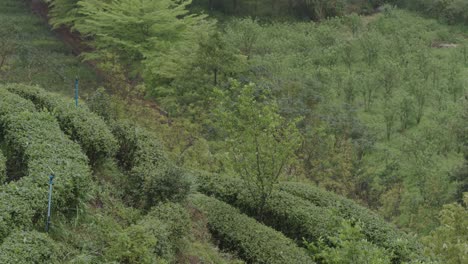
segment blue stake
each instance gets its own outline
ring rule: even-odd
[[[79,80],[77,76],[75,79],[75,102],[77,108],[78,106],[78,96],[79,84]]]
[[[53,175],[55,174],[51,174],[49,177],[49,190],[48,207],[47,217],[46,228],[46,232],[50,231],[49,230],[50,221],[51,211],[52,193],[53,180],[55,176]]]

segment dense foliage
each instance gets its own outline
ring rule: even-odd
[[[376,8],[383,4],[385,0],[337,0],[333,1],[321,0],[316,0],[312,1],[306,0],[268,0],[264,1],[252,0],[223,0],[219,1],[207,0],[194,0],[194,6],[199,6],[211,11],[216,11],[231,15],[265,17],[287,17],[291,16],[306,20],[321,20],[330,17],[339,16],[353,12],[364,14],[370,14],[374,12]]]
[[[117,158],[122,168],[128,174],[123,184],[127,194],[133,204],[139,207],[148,208],[157,204],[158,202],[167,200],[176,201],[180,201],[184,199],[190,190],[191,183],[185,171],[177,166],[169,160],[165,152],[161,143],[156,136],[142,128],[134,125],[128,122],[115,122],[113,125],[113,132],[118,141],[120,147],[117,154]]]
[[[392,252],[379,247],[366,240],[362,232],[362,228],[358,224],[354,226],[347,221],[343,221],[342,225],[337,236],[328,238],[331,242],[332,246],[328,246],[324,242],[320,240],[316,243],[306,243],[308,249],[312,255],[312,257],[320,263],[341,264],[367,263],[372,264],[390,264],[393,256]]]
[[[280,177],[284,175],[296,151],[299,147],[301,138],[295,122],[288,122],[279,115],[277,102],[268,97],[268,94],[258,94],[253,83],[240,88],[238,83],[233,83],[231,89],[235,92],[230,93],[218,90],[220,106],[217,110],[218,121],[221,132],[226,134],[226,141],[230,155],[231,162],[236,172],[244,180],[244,185],[248,190],[251,197],[255,202],[258,209],[258,216],[262,216],[264,207]]]
[[[12,232],[17,229],[31,229],[33,225],[33,221],[38,221],[38,215],[40,216],[44,211],[45,205],[47,204],[46,195],[48,194],[36,186],[31,179],[25,178],[18,181],[2,185],[0,189],[0,241],[2,241]]]
[[[435,21],[418,18],[402,11],[389,8],[382,14],[372,17],[349,16],[327,20],[318,25],[307,23],[263,23],[249,19],[237,19],[226,24],[224,39],[228,46],[248,58],[245,70],[236,75],[239,79],[257,83],[258,91],[270,90],[279,103],[281,114],[291,120],[304,117],[299,126],[305,140],[299,152],[298,164],[290,169],[292,176],[304,177],[329,190],[360,201],[378,210],[388,219],[394,221],[397,225],[422,232],[426,232],[437,225],[435,218],[441,206],[454,200],[461,187],[455,175],[463,161],[461,142],[464,133],[463,126],[466,121],[462,114],[466,100],[463,96],[466,90],[466,43],[461,32],[442,26]],[[452,43],[457,44],[451,48],[437,48]],[[210,107],[202,101],[202,108]],[[211,130],[206,130],[207,135],[212,136]]]
[[[93,39],[88,43],[95,49],[84,54],[84,59],[94,61],[109,74],[107,80],[118,93],[126,97],[140,93],[141,86],[135,84],[144,76],[149,84],[170,82],[174,77],[176,71],[173,67],[185,67],[186,63],[192,56],[192,44],[196,45],[197,39],[201,38],[209,32],[212,24],[205,21],[206,16],[189,14],[186,7],[191,1],[183,1],[163,0],[159,1],[145,0],[140,1],[126,0],[121,1],[67,0],[49,0],[52,17],[51,23],[57,27],[64,25],[69,26],[78,31],[89,39]]]
[[[28,99],[35,103],[38,109],[46,109],[52,113],[58,120],[62,130],[79,143],[93,165],[100,159],[107,157],[113,157],[117,149],[117,142],[109,129],[103,120],[98,116],[90,111],[84,106],[76,107],[71,100],[67,102],[64,98],[41,89],[37,87],[18,84],[10,84],[5,87],[10,91],[16,93],[23,97]]]
[[[258,215],[256,200],[252,197],[244,186],[243,181],[235,178],[221,177],[200,174],[198,176],[199,190],[206,195],[211,195],[225,202],[241,209],[241,211],[253,217],[256,217],[264,223],[281,231],[291,238],[301,243],[303,238],[310,240],[315,240],[321,237],[326,237],[335,233],[335,228],[337,225],[337,220],[330,210],[317,207],[302,199],[281,191],[274,190],[264,206],[262,215]]]
[[[210,197],[199,194],[190,196],[191,203],[208,217],[208,224],[214,235],[219,241],[221,247],[235,251],[244,259],[250,263],[315,263],[307,255],[304,250],[297,247],[292,240],[290,240],[278,232],[257,222],[253,219],[242,214],[236,209],[222,202]]]
[[[468,261],[468,257],[466,251],[468,247],[468,231],[466,227],[468,226],[468,194],[465,193],[463,204],[457,204],[457,203],[445,205],[439,215],[440,226],[431,232],[427,237],[423,238],[423,242],[427,245],[427,254],[433,256],[442,263],[464,263]]]
[[[166,203],[155,207],[145,217],[135,224],[127,228],[121,233],[117,233],[106,251],[106,260],[111,261],[116,261],[120,263],[167,263],[174,263],[176,254],[183,249],[185,241],[189,235],[189,230],[190,221],[188,213],[181,205],[172,203]]]
[[[10,160],[8,164],[8,179],[9,183],[2,186],[2,207],[1,238],[16,227],[31,226],[32,222],[39,220],[39,216],[44,214],[46,206],[46,195],[48,188],[48,177],[51,173],[57,176],[55,186],[55,204],[58,211],[71,213],[82,202],[86,200],[86,190],[89,186],[90,171],[87,165],[87,159],[80,151],[79,146],[64,135],[55,119],[49,114],[26,111],[35,109],[31,103],[14,94],[8,93],[3,85],[2,90],[0,118],[2,137],[4,139],[8,155]],[[48,142],[54,142],[53,146]]]
[[[39,113],[23,112],[18,114],[14,114],[7,116],[5,124],[5,141],[10,157],[15,159],[15,166],[9,167],[9,172],[16,172],[12,175],[9,175],[9,180],[16,180],[21,177],[27,177],[37,184],[37,186],[47,192],[49,175],[53,173],[56,177],[54,186],[55,200],[55,205],[58,211],[66,211],[75,210],[80,203],[86,200],[86,191],[89,187],[90,173],[89,168],[87,165],[88,160],[85,155],[81,153],[79,146],[64,135],[55,119],[50,115],[46,113]]]
[[[259,220],[268,225],[273,227],[302,244],[303,239],[310,242],[324,241],[324,243],[333,244],[331,238],[338,236],[338,228],[342,219],[348,219],[352,225],[363,225],[362,233],[369,242],[387,249],[393,254],[391,261],[402,262],[421,258],[421,246],[415,241],[402,233],[369,210],[364,208],[345,198],[314,188],[309,188],[300,184],[285,183],[280,186],[280,190],[274,190],[264,208],[263,215]],[[212,195],[221,200],[239,208],[244,212],[254,217],[258,217],[255,202],[249,195],[248,191],[243,187],[243,183],[240,179],[236,179],[203,174],[198,174],[199,190],[208,195]],[[291,189],[287,186],[298,186],[299,191],[293,192],[299,196],[291,195],[282,188]],[[308,203],[309,198],[312,203]]]
[[[32,183],[32,178],[23,178],[16,182],[12,182],[0,185],[0,211],[1,215],[0,220],[0,241],[4,239],[14,228],[28,227],[32,227],[32,221],[38,213],[40,209],[40,203],[44,201],[44,191],[39,189],[36,185]],[[13,114],[17,115],[23,111],[28,110],[34,111],[34,105],[16,95],[10,93],[3,89],[0,89],[0,103],[0,134],[3,142],[5,135],[5,129],[8,124],[8,116]]]
[[[6,178],[6,159],[2,152],[0,150],[0,184],[3,184],[5,182]]]
[[[0,0],[0,82],[26,82],[70,94],[75,76],[80,76],[80,91],[93,91],[101,79],[110,96],[101,89],[90,98],[90,108],[106,121],[91,113],[80,98],[80,108],[74,107],[71,100],[29,86],[8,84],[9,89],[34,102],[27,101],[0,88],[0,149],[7,159],[5,182],[0,189],[0,249],[18,247],[18,259],[36,257],[39,262],[54,262],[56,257],[50,250],[39,256],[29,238],[51,243],[46,235],[16,232],[42,228],[46,203],[48,164],[57,173],[53,204],[54,220],[50,237],[67,248],[62,262],[78,263],[231,262],[231,257],[217,252],[205,223],[222,247],[236,252],[248,262],[286,262],[283,257],[303,262],[336,263],[396,263],[425,260],[424,255],[439,263],[463,263],[466,259],[465,205],[462,197],[468,186],[466,73],[468,64],[468,43],[462,26],[448,26],[438,22],[466,24],[466,0],[426,1],[378,1],[353,0],[323,1],[279,0],[161,1],[139,0],[48,0],[50,22],[72,49],[55,40],[40,20],[28,14],[27,1]],[[247,216],[218,200],[196,194],[188,207],[164,201],[184,202],[191,186],[190,172],[185,166],[238,177],[199,176],[199,190],[236,207]],[[424,251],[419,243],[385,222],[384,218],[423,237]],[[418,18],[417,14],[399,10],[384,2],[418,11],[440,20]],[[71,49],[96,70],[97,76],[71,56]],[[46,12],[42,1],[32,1],[33,9],[39,13]],[[309,184],[283,183],[276,187],[277,181],[294,178]],[[217,27],[206,15],[198,15],[203,9],[220,20]],[[135,121],[138,125],[117,121],[121,117]],[[161,106],[143,99],[144,95],[154,98]],[[293,242],[308,249],[310,256],[296,246]],[[86,165],[88,158],[93,166],[92,173]],[[163,150],[160,135],[170,152]],[[381,217],[364,207],[372,207]]]
[[[397,0],[392,2],[394,2],[400,6],[409,8],[410,9],[439,19],[450,24],[461,23],[468,25],[468,3],[464,0],[439,0],[435,1],[417,0]]]
[[[300,197],[320,207],[328,208],[341,217],[347,220],[352,225],[358,225],[361,233],[370,241],[385,248],[389,249],[404,260],[409,257],[418,257],[421,253],[422,248],[415,240],[397,231],[397,229],[375,213],[351,200],[345,198],[314,186],[302,183],[288,182],[281,182],[279,189]]]
[[[40,233],[36,231],[18,231],[11,234],[0,246],[0,263],[16,264],[31,263],[47,263],[56,264],[61,262],[65,254],[64,249],[62,246],[53,240],[46,234]]]

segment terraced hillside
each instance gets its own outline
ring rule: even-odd
[[[255,220],[255,209],[240,180],[201,173],[194,174],[176,166],[168,159],[160,141],[149,132],[129,122],[113,121],[108,124],[83,105],[77,108],[72,101],[34,86],[19,84],[0,85],[0,127],[6,173],[2,173],[4,183],[1,187],[1,248],[18,247],[16,264],[33,259],[41,259],[41,263],[87,259],[100,262],[113,260],[133,262],[174,261],[177,254],[182,254],[185,249],[183,240],[190,237],[191,218],[189,213],[194,211],[205,216],[207,226],[213,235],[212,242],[251,263],[311,263],[315,261],[304,247],[303,239],[309,242],[330,238],[337,234],[336,223],[345,219],[362,222],[367,239],[394,254],[393,262],[398,263],[419,258],[418,245],[374,214],[346,199],[303,184],[284,183],[275,192],[266,209],[266,217]],[[91,219],[105,214],[105,221],[101,220],[96,223],[100,228],[113,228],[103,238],[89,237],[87,243],[99,243],[95,252],[66,234],[77,232],[92,232]],[[51,234],[42,233],[47,205],[48,177],[52,172],[56,176],[53,192],[53,222]],[[44,253],[36,242],[37,238],[58,246],[51,247]],[[213,197],[196,194],[186,197],[191,192],[196,192],[194,181],[199,191]],[[62,256],[62,247],[71,249],[71,254]],[[1,254],[0,259],[12,256],[10,252]],[[123,246],[128,251],[119,251]]]
[[[101,238],[99,252],[88,252],[86,258],[102,261],[114,260],[136,262],[163,260],[174,261],[180,241],[190,236],[190,213],[194,211],[205,216],[207,226],[213,235],[213,241],[223,249],[231,251],[249,263],[313,263],[312,259],[304,248],[303,239],[312,242],[323,238],[327,239],[337,234],[336,223],[345,219],[362,222],[367,239],[391,252],[396,263],[418,258],[418,245],[374,214],[346,199],[304,184],[284,183],[275,192],[266,209],[267,215],[262,219],[255,220],[256,206],[245,192],[242,181],[203,173],[192,173],[176,166],[167,158],[162,146],[154,135],[128,122],[114,121],[109,124],[83,106],[76,108],[72,101],[34,86],[19,84],[9,84],[0,86],[0,128],[6,173],[2,173],[0,238],[4,249],[18,246],[17,256],[19,263],[38,257],[43,263],[58,261],[62,258],[72,261],[83,258],[81,254],[62,256],[60,247],[71,248],[74,253],[84,250],[72,238],[64,236],[63,232],[72,234],[82,228],[89,228],[88,217],[92,218],[105,212],[118,214],[105,219],[118,227],[105,238]],[[53,213],[54,225],[50,234],[42,233],[47,205],[48,176],[52,173],[56,176],[53,195]],[[47,249],[47,254],[41,251],[35,239],[42,239],[58,245]],[[103,163],[113,163],[114,171],[106,173],[107,179],[102,178]],[[193,186],[195,180],[200,191],[215,198],[197,194],[192,195],[186,200],[188,193],[196,191]],[[114,251],[120,247],[127,247],[127,252]],[[109,204],[102,199],[110,199],[117,204]],[[108,187],[118,193],[106,193]],[[97,221],[98,226],[109,223]],[[89,243],[98,243],[89,237]],[[170,200],[177,203],[160,203]]]
[[[338,11],[342,2],[366,15],[386,1],[298,1],[273,0],[259,5],[253,1],[242,1],[241,8],[262,8],[253,12],[266,15],[258,19],[243,18],[232,0],[221,1],[206,16],[201,9],[213,1],[186,1],[162,0],[33,0],[0,0],[0,263],[315,263],[324,264],[465,263],[467,259],[467,176],[468,157],[466,91],[468,67],[468,36],[463,25],[451,26],[387,4],[370,16],[346,15],[353,9]],[[330,4],[323,17],[343,15],[316,23],[294,15],[306,6],[311,14]],[[50,229],[45,231],[50,178],[54,174]],[[76,76],[80,79],[79,105],[71,97]],[[73,36],[73,43],[88,48],[80,51],[68,45],[63,36]],[[221,7],[233,7],[232,12],[218,13]],[[440,10],[451,10],[452,3]]]

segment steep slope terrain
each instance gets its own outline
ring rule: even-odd
[[[382,8],[383,13],[367,17],[353,15],[329,19],[321,23],[264,21],[249,19],[228,20],[217,29],[204,15],[187,16],[186,4],[179,6],[170,1],[123,1],[65,0],[49,1],[51,23],[63,31],[70,27],[80,32],[66,33],[75,36],[82,32],[92,48],[84,56],[93,66],[82,64],[69,46],[62,44],[41,19],[30,13],[29,1],[0,0],[0,195],[0,263],[404,263],[463,263],[466,257],[463,223],[466,207],[460,204],[445,204],[463,200],[466,183],[463,164],[466,160],[466,74],[468,70],[466,35],[462,29],[444,25],[389,6]],[[237,170],[225,140],[228,136],[219,120],[223,94],[232,110],[238,104],[242,87],[252,88],[254,101],[276,111],[270,123],[261,121],[276,129],[276,115],[296,126],[301,135],[300,147],[281,169],[271,191],[261,203],[252,191],[252,185],[265,184],[260,174],[250,179]],[[48,233],[44,231],[50,175],[54,175],[51,228]],[[72,98],[75,77],[80,79],[80,98],[78,106]],[[152,96],[169,110],[163,113],[153,102],[142,100],[142,95]],[[35,1],[36,10],[45,14],[46,4]],[[276,133],[272,145],[289,135]],[[153,8],[158,4],[163,13],[155,17]],[[141,20],[134,20],[134,11],[143,12]],[[413,233],[430,234],[421,240]],[[120,21],[108,26],[109,18]],[[133,26],[143,23],[142,32]],[[109,96],[100,84],[114,94]]]

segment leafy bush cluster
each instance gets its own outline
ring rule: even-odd
[[[54,187],[54,202],[59,210],[68,210],[77,206],[79,202],[85,199],[85,193],[89,186],[90,175],[90,171],[87,165],[88,160],[86,156],[81,153],[79,145],[66,137],[61,130],[55,118],[46,113],[39,113],[23,112],[16,115],[8,115],[5,127],[5,142],[12,157],[18,159],[15,163],[19,166],[14,168],[8,168],[11,170],[22,171],[24,175],[30,178],[36,183],[38,187],[47,190],[48,181],[48,177],[52,172],[56,177]]]
[[[468,263],[468,257],[467,251],[468,245],[468,229],[466,228],[468,225],[468,193],[464,193],[464,199],[462,204],[456,203],[444,205],[443,209],[440,212],[438,218],[441,224],[439,227],[434,230],[426,237],[422,239],[423,243],[427,246],[425,250],[428,256],[433,256],[442,263],[452,264],[463,263]]]
[[[34,222],[45,219],[42,216],[47,207],[47,190],[39,188],[34,184],[30,178],[24,178],[18,181],[5,184],[0,187],[0,242],[12,232],[16,229],[28,229],[32,227]]]
[[[57,119],[63,131],[80,144],[83,150],[89,158],[93,165],[101,158],[114,156],[117,149],[117,142],[109,129],[103,120],[97,115],[88,110],[85,106],[75,107],[72,101],[68,102],[63,98],[55,94],[45,91],[38,87],[19,84],[11,84],[6,86],[9,91],[16,93],[25,98],[30,100],[40,109],[44,108],[51,112]]]
[[[0,186],[6,179],[6,159],[2,152],[0,150]]]
[[[217,1],[199,0],[194,0],[194,4],[210,10],[214,10],[226,14],[244,16],[265,16],[269,17],[288,16],[296,16],[297,18],[318,20],[341,15],[352,12],[367,14],[372,13],[377,6],[382,4],[385,0],[337,0],[333,1],[325,0],[317,0],[313,1],[307,0],[267,0],[263,1],[241,0],[221,0]]]
[[[271,264],[280,263],[313,263],[312,259],[308,257],[304,250],[296,246],[293,241],[276,231],[259,223],[253,219],[242,214],[236,209],[216,199],[201,194],[191,195],[191,201],[195,207],[207,215],[209,228],[220,243],[220,246],[238,253],[241,257],[249,263],[267,263]]]
[[[49,113],[27,112],[17,106],[23,105],[31,110],[35,108],[24,99],[0,89],[2,95],[1,99],[0,122],[3,136],[8,154],[11,161],[8,165],[9,173],[8,177],[9,183],[1,186],[0,213],[0,241],[16,228],[29,227],[36,222],[42,219],[47,207],[48,176],[53,172],[56,177],[54,187],[54,207],[56,211],[67,212],[73,210],[85,200],[89,182],[90,171],[87,165],[88,160],[85,155],[81,153],[79,145],[70,140],[64,135],[55,119]]]
[[[264,217],[258,220],[282,232],[289,237],[301,242],[305,239],[307,241],[322,241],[329,246],[334,246],[333,239],[338,236],[338,229],[341,221],[346,220],[351,224],[362,226],[362,233],[369,242],[389,250],[393,255],[392,261],[399,263],[419,258],[422,251],[421,245],[412,238],[400,232],[393,226],[371,211],[350,200],[318,188],[298,183],[284,182],[274,191],[266,206]],[[223,201],[239,208],[247,214],[255,217],[255,204],[246,191],[241,180],[235,178],[219,177],[202,173],[198,173],[199,190],[208,195],[212,195]]]
[[[113,124],[113,132],[119,143],[120,148],[117,153],[117,158],[123,170],[127,172],[128,176],[125,182],[126,191],[133,203],[139,207],[148,208],[157,204],[158,202],[168,200],[175,201],[179,201],[184,199],[190,190],[191,183],[187,175],[182,168],[178,167],[169,160],[164,151],[162,145],[155,135],[144,129],[126,122],[117,122]]]
[[[0,241],[4,239],[14,228],[29,227],[32,225],[31,219],[37,218],[36,214],[41,208],[38,204],[45,203],[46,193],[35,186],[32,182],[32,178],[23,178],[16,182],[12,182],[0,186]],[[8,114],[16,114],[26,110],[34,111],[35,109],[32,103],[16,95],[10,93],[3,89],[0,89],[0,138],[4,139],[5,133],[5,126],[7,123]]]
[[[241,209],[241,211],[251,216],[256,217],[265,224],[279,230],[287,236],[301,243],[304,238],[309,241],[316,240],[322,237],[326,238],[336,233],[336,228],[339,223],[332,211],[326,208],[318,207],[307,201],[283,191],[274,190],[265,205],[262,218],[257,216],[257,204],[255,201],[244,187],[244,183],[240,179],[223,177],[216,177],[204,175],[199,175],[198,179],[200,184],[199,189],[205,194],[214,196],[223,201]]]
[[[378,245],[391,250],[395,253],[399,261],[406,261],[420,253],[421,247],[415,240],[411,239],[402,233],[397,231],[397,229],[375,213],[351,200],[311,185],[293,182],[281,182],[279,189],[306,200],[320,207],[329,208],[341,217],[347,220],[352,224],[358,224],[362,226],[362,232],[368,240]]]
[[[11,234],[0,246],[0,263],[16,264],[33,263],[51,263],[49,264],[64,263],[60,261],[63,260],[64,254],[63,248],[45,234],[34,231],[18,231]]]
[[[308,244],[307,247],[313,258],[315,260],[320,263],[335,264],[351,264],[360,263],[383,264],[390,264],[393,254],[387,250],[381,248],[367,240],[363,234],[361,226],[352,224],[348,221],[343,221],[343,222],[338,235],[330,238],[333,246],[328,246],[322,241]]]
[[[152,209],[144,218],[134,225],[130,226],[120,233],[116,233],[114,238],[104,254],[107,261],[116,261],[120,263],[174,263],[176,254],[184,248],[186,239],[190,231],[190,219],[188,213],[181,205],[173,203],[164,203]]]
[[[397,0],[393,2],[395,2],[401,6],[409,8],[416,11],[424,13],[430,16],[435,17],[443,21],[447,22],[451,24],[458,23],[463,23],[468,24],[468,2],[464,0],[439,0],[435,1],[419,0]]]
[[[10,113],[16,113],[24,111],[29,111],[34,112],[36,109],[33,103],[20,97],[13,94],[2,88],[4,86],[0,86],[0,103],[1,101],[0,108],[0,139],[3,139],[3,130],[4,124],[3,126],[4,121],[3,120],[6,115]]]

